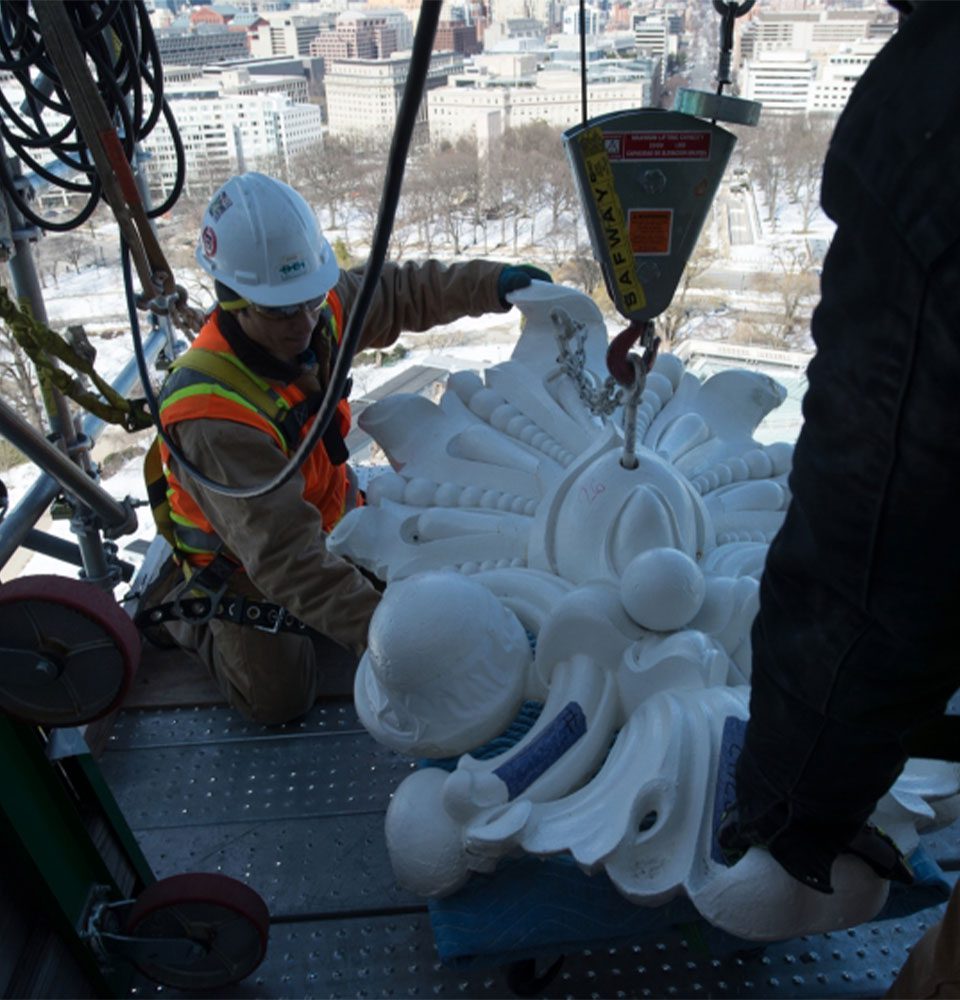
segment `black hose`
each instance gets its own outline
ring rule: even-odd
[[[151,387],[139,330],[128,247],[123,246],[121,256],[136,359],[147,404],[160,436],[179,465],[204,487],[217,493],[242,499],[252,499],[269,494],[287,482],[300,468],[319,442],[341,399],[369,306],[373,298],[387,252],[393,223],[400,194],[407,156],[424,90],[441,7],[440,2],[429,2],[422,5],[415,35],[409,69],[389,153],[381,203],[367,266],[338,351],[333,371],[323,401],[310,430],[281,472],[264,484],[252,487],[235,487],[212,480],[185,458],[161,425],[158,403]]]
[[[0,68],[13,74],[25,94],[23,105],[17,106],[0,90],[0,134],[7,152],[17,157],[24,167],[52,186],[87,198],[69,219],[55,221],[43,217],[23,194],[21,184],[7,167],[6,158],[0,156],[0,181],[8,197],[27,221],[47,231],[65,232],[77,228],[93,213],[103,194],[94,159],[81,134],[69,98],[60,81],[27,0],[0,0]],[[115,125],[128,160],[133,160],[137,144],[149,135],[162,117],[171,134],[175,149],[176,165],[174,185],[161,204],[147,212],[151,218],[164,214],[178,200],[186,177],[183,144],[165,96],[157,44],[143,0],[85,0],[64,5],[110,118]],[[54,112],[64,120],[53,128],[43,120],[44,112]],[[73,176],[62,176],[55,168],[57,164]]]
[[[587,75],[586,42],[586,23],[585,0],[580,0],[579,9],[580,55],[581,112],[581,118],[582,124],[586,124],[588,120]]]

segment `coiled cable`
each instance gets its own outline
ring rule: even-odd
[[[23,194],[10,171],[6,156],[0,156],[0,184],[25,219],[44,230],[63,232],[77,228],[91,216],[103,194],[92,155],[81,134],[68,97],[47,51],[29,0],[1,0],[0,5],[0,70],[13,74],[26,96],[19,107],[0,89],[0,132],[6,151],[45,182],[76,195],[87,195],[81,208],[64,221],[43,218]],[[163,202],[146,213],[153,218],[168,212],[179,198],[185,179],[185,152],[174,117],[163,95],[163,80],[157,44],[143,0],[86,0],[65,6],[111,121],[115,122],[126,157],[132,164],[137,144],[148,136],[162,117],[174,144],[175,172],[173,186]]]

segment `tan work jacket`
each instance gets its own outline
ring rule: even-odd
[[[238,499],[207,490],[174,462],[173,468],[227,547],[243,564],[248,579],[234,588],[279,604],[311,626],[359,654],[365,647],[368,622],[379,600],[379,592],[353,565],[329,552],[319,510],[302,498],[302,477],[294,476],[272,493],[255,499]],[[505,265],[484,260],[450,265],[431,261],[384,265],[377,290],[366,317],[358,350],[391,346],[403,331],[417,332],[461,318],[505,311],[497,295],[497,278]],[[260,484],[276,476],[287,459],[269,436],[252,427],[226,420],[200,419],[180,422],[171,428],[171,435],[183,454],[211,479],[243,487]],[[362,280],[362,271],[342,271],[336,287],[347,323]]]

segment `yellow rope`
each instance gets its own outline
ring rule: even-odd
[[[130,432],[152,426],[152,419],[142,400],[128,400],[109,385],[94,369],[92,359],[81,354],[62,337],[12,301],[6,290],[0,287],[0,317],[9,328],[17,342],[35,364],[42,389],[53,386],[88,411],[108,422],[122,426]],[[55,358],[90,379],[100,395],[88,391],[80,378],[73,376],[55,364]]]

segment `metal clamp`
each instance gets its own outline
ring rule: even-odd
[[[136,900],[109,901],[110,890],[107,886],[99,885],[94,888],[86,917],[83,922],[79,937],[88,943],[101,965],[109,966],[115,958],[122,958],[135,964],[156,963],[184,965],[203,959],[209,950],[201,944],[187,937],[177,938],[139,938],[117,933],[115,928],[119,924],[118,915],[132,906]]]
[[[198,575],[186,581],[173,597],[172,604],[176,618],[192,625],[206,624],[214,617],[227,590],[226,581],[215,591],[204,584]],[[191,592],[200,591],[199,596]]]

